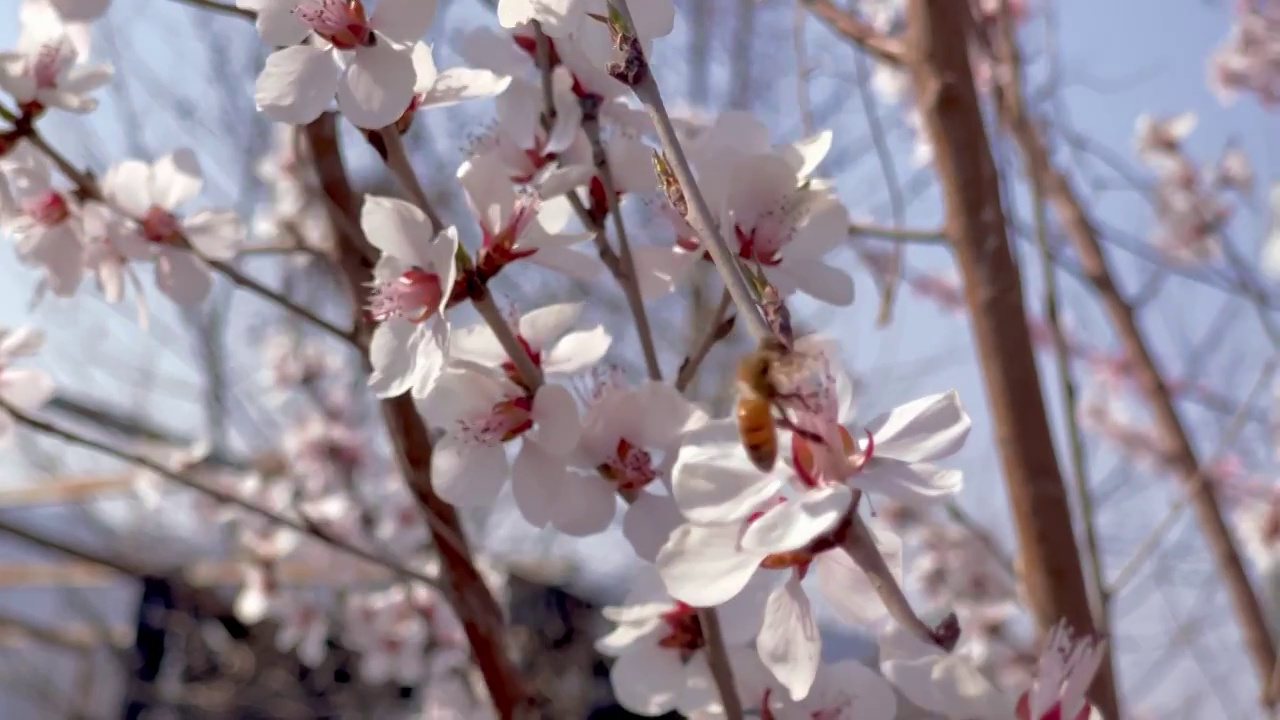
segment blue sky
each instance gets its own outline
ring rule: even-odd
[[[1230,138],[1243,143],[1263,186],[1272,175],[1273,153],[1266,140],[1277,133],[1277,118],[1246,97],[1225,109],[1206,87],[1205,59],[1227,34],[1229,3],[1204,0],[1076,0],[1051,5],[1056,10],[1066,116],[1056,109],[1049,117],[1130,161],[1134,119],[1141,113],[1198,112],[1202,121],[1188,143],[1193,155],[1209,162]],[[252,108],[250,73],[256,39],[250,26],[234,18],[212,17],[160,0],[117,0],[109,21],[120,37],[117,49],[130,61],[101,112],[86,124],[51,117],[48,133],[70,156],[97,166],[132,155],[158,155],[182,143],[192,143],[208,166],[208,202],[245,203],[243,149],[262,147],[250,128],[240,125],[232,139],[221,129]],[[130,402],[193,433],[201,426],[197,373],[183,319],[153,292],[150,299],[159,316],[150,336],[137,330],[128,307],[113,309],[94,301],[44,307],[32,314],[26,308],[33,276],[7,261],[0,268],[0,324],[42,323],[54,337],[45,361],[65,386],[116,402]],[[904,293],[893,327],[874,328],[875,292],[866,275],[858,273],[860,300],[852,311],[835,314],[800,302],[795,308],[844,341],[852,366],[867,373],[866,415],[921,395],[957,387],[974,417],[974,431],[960,461],[969,482],[961,502],[978,518],[993,525],[1006,540],[1008,522],[979,378],[965,321]],[[1131,699],[1180,704],[1178,687],[1223,688],[1221,705],[1208,705],[1191,717],[1248,717],[1254,708],[1229,698],[1252,698],[1253,685],[1219,593],[1200,603],[1198,589],[1213,582],[1193,527],[1184,521],[1175,528],[1170,546],[1189,553],[1172,576],[1141,581],[1173,583],[1166,593],[1120,602],[1124,652],[1121,678]],[[1169,478],[1137,470],[1121,470],[1117,499],[1102,510],[1108,569],[1113,574],[1144,533],[1160,519],[1171,496]],[[1178,369],[1189,342],[1220,320],[1221,294],[1176,280],[1144,319],[1165,364]],[[1269,351],[1248,317],[1237,321],[1203,370],[1216,389],[1241,396]],[[777,140],[798,138],[788,22],[777,43],[788,48],[786,65],[763,45],[754,59],[759,72],[779,74],[755,99],[755,108],[775,127]],[[1146,671],[1169,643],[1162,630],[1197,604],[1220,609],[1210,621],[1219,631],[1148,680]],[[836,178],[850,209],[888,223],[881,173],[869,154]],[[848,52],[810,22],[817,103],[848,78]],[[1145,239],[1152,221],[1146,204],[1132,192],[1108,192],[1094,206],[1107,224]],[[465,124],[485,111],[470,108],[431,119],[441,161],[456,164],[470,129]],[[837,135],[837,152],[866,152],[866,128],[861,108],[854,99],[827,121]],[[1072,320],[1098,345],[1108,344],[1105,322],[1073,281],[1062,279]],[[108,373],[83,364],[83,343],[88,332],[102,338],[94,355],[148,377],[152,389],[143,399],[121,383],[119,369]],[[446,49],[444,30],[480,22],[479,4],[458,0],[432,31],[441,68],[457,61]],[[680,30],[660,48],[660,77],[671,91],[679,90],[686,40]],[[1237,226],[1239,247],[1252,258],[1264,227],[1260,216],[1244,213]],[[935,193],[926,193],[910,207],[910,226],[936,226],[940,213]],[[1027,246],[1021,246],[1029,308],[1040,304],[1039,271]],[[907,257],[912,268],[944,268],[950,263],[942,250],[912,247]],[[1189,414],[1202,448],[1214,448],[1222,419]],[[1147,271],[1126,254],[1111,253],[1126,279],[1143,278]],[[1224,666],[1224,677],[1208,681],[1194,660],[1208,655]],[[901,129],[893,142],[901,176],[912,174]],[[1093,453],[1094,475],[1110,472],[1117,458],[1106,449]],[[204,32],[220,32],[219,48],[212,56],[195,43]],[[1034,24],[1023,36],[1029,48],[1043,47],[1043,24]],[[251,367],[256,357],[245,352],[232,358],[238,372]],[[0,47],[12,43],[16,28],[0,22]],[[252,394],[253,382],[239,378],[239,393]],[[254,308],[256,302],[237,295],[235,307]],[[713,83],[713,100],[722,100],[724,83]],[[617,577],[617,555],[602,556]],[[210,94],[241,93],[225,104]],[[23,471],[16,467],[4,481],[16,481]],[[1058,152],[1056,162],[1073,161],[1071,154]],[[996,150],[1015,158],[1006,142]],[[429,184],[441,181],[423,170]]]

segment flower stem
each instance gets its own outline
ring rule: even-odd
[[[732,329],[733,317],[725,318],[732,303],[730,294],[725,290],[713,317],[700,341],[681,366],[675,382],[675,388],[683,393],[694,380],[701,365],[714,345],[726,337]]]
[[[760,313],[755,299],[734,253],[720,234],[705,199],[698,188],[652,71],[641,72],[632,90],[652,119],[659,140],[689,205],[689,221],[712,258],[738,310],[739,316],[746,319],[749,331],[758,340],[765,340],[773,335]],[[626,20],[629,27],[635,27],[626,0],[608,0]]]
[[[876,544],[870,530],[855,509],[851,516],[851,529],[843,548],[868,577],[892,618],[902,627],[923,641],[933,645],[937,645],[933,629],[918,617],[912,608],[909,601]]]

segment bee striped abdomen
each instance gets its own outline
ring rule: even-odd
[[[759,396],[745,393],[739,397],[737,409],[737,421],[739,434],[748,456],[754,465],[763,472],[769,472],[775,463],[778,455],[778,440],[770,401]]]

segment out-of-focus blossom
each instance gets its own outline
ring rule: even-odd
[[[45,371],[15,366],[16,361],[35,354],[44,343],[44,332],[31,327],[23,327],[15,329],[0,329],[0,444],[11,438],[15,421],[7,408],[25,413],[38,410],[53,396],[55,389],[52,379]]]
[[[12,233],[19,259],[25,264],[40,267],[44,273],[37,294],[47,290],[59,297],[72,297],[79,286],[85,269],[84,229],[78,202],[68,193],[58,189],[53,184],[48,164],[28,144],[24,143],[0,160],[0,223],[0,227]]]
[[[949,653],[936,645],[918,638],[896,624],[890,624],[879,636],[881,672],[910,701],[925,710],[953,720],[969,720],[973,718],[1009,718],[1013,716],[1015,699],[996,687],[982,674],[973,658],[959,651]]]
[[[23,112],[34,115],[48,108],[56,108],[78,113],[86,113],[96,109],[98,102],[88,94],[108,83],[113,75],[113,68],[108,64],[89,64],[81,61],[81,53],[63,27],[36,14],[30,22],[24,23],[15,51],[0,52],[0,90],[9,93]]]
[[[1105,641],[1088,638],[1073,639],[1071,630],[1063,620],[1050,632],[1040,658],[1036,676],[1031,686],[1018,697],[1016,708],[1017,720],[1100,720],[1101,716],[1084,697],[1106,655]]]

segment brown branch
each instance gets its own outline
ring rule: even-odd
[[[1185,483],[1196,518],[1227,591],[1245,643],[1259,677],[1259,686],[1267,689],[1277,655],[1264,614],[1248,578],[1237,547],[1224,519],[1213,484],[1198,481],[1201,464],[1133,311],[1116,286],[1095,228],[1069,179],[1051,164],[1049,153],[1039,130],[1026,114],[1023,97],[1007,91],[998,107],[1001,120],[1009,130],[1026,162],[1039,176],[1047,197],[1075,250],[1085,274],[1098,294],[1132,366],[1133,377],[1152,410],[1156,433],[1167,443],[1166,453]],[[1269,707],[1277,702],[1274,696],[1263,699]]]
[[[837,7],[832,0],[800,0],[798,1],[836,33],[856,43],[879,60],[894,65],[900,65],[905,62],[907,53],[903,39],[882,34],[868,23],[858,18],[849,11]]]
[[[504,646],[502,611],[475,567],[462,525],[454,508],[435,494],[431,484],[432,439],[408,394],[381,401],[381,408],[395,452],[397,464],[423,512],[440,552],[448,598],[462,621],[473,654],[500,718],[525,717],[531,697]],[[339,148],[335,116],[327,113],[306,127],[306,135],[311,146],[322,190],[329,199],[330,215],[342,215],[348,223],[358,222],[359,213]],[[371,281],[372,270],[356,240],[339,232],[342,242],[338,261],[354,293]],[[357,300],[353,311],[357,318],[357,338],[365,348],[374,328],[361,314]],[[343,222],[335,219],[334,224],[340,228]]]
[[[1091,633],[1094,627],[1063,479],[1059,469],[1026,318],[1020,276],[1011,254],[997,171],[986,134],[969,59],[968,3],[913,0],[908,4],[908,58],[914,90],[926,131],[935,149],[935,163],[944,194],[947,227],[961,275],[990,408],[1021,555],[1021,565],[1030,608],[1042,631],[1064,619],[1080,632]],[[1105,717],[1117,717],[1117,701],[1110,664],[1104,663],[1091,690],[1090,697]]]

